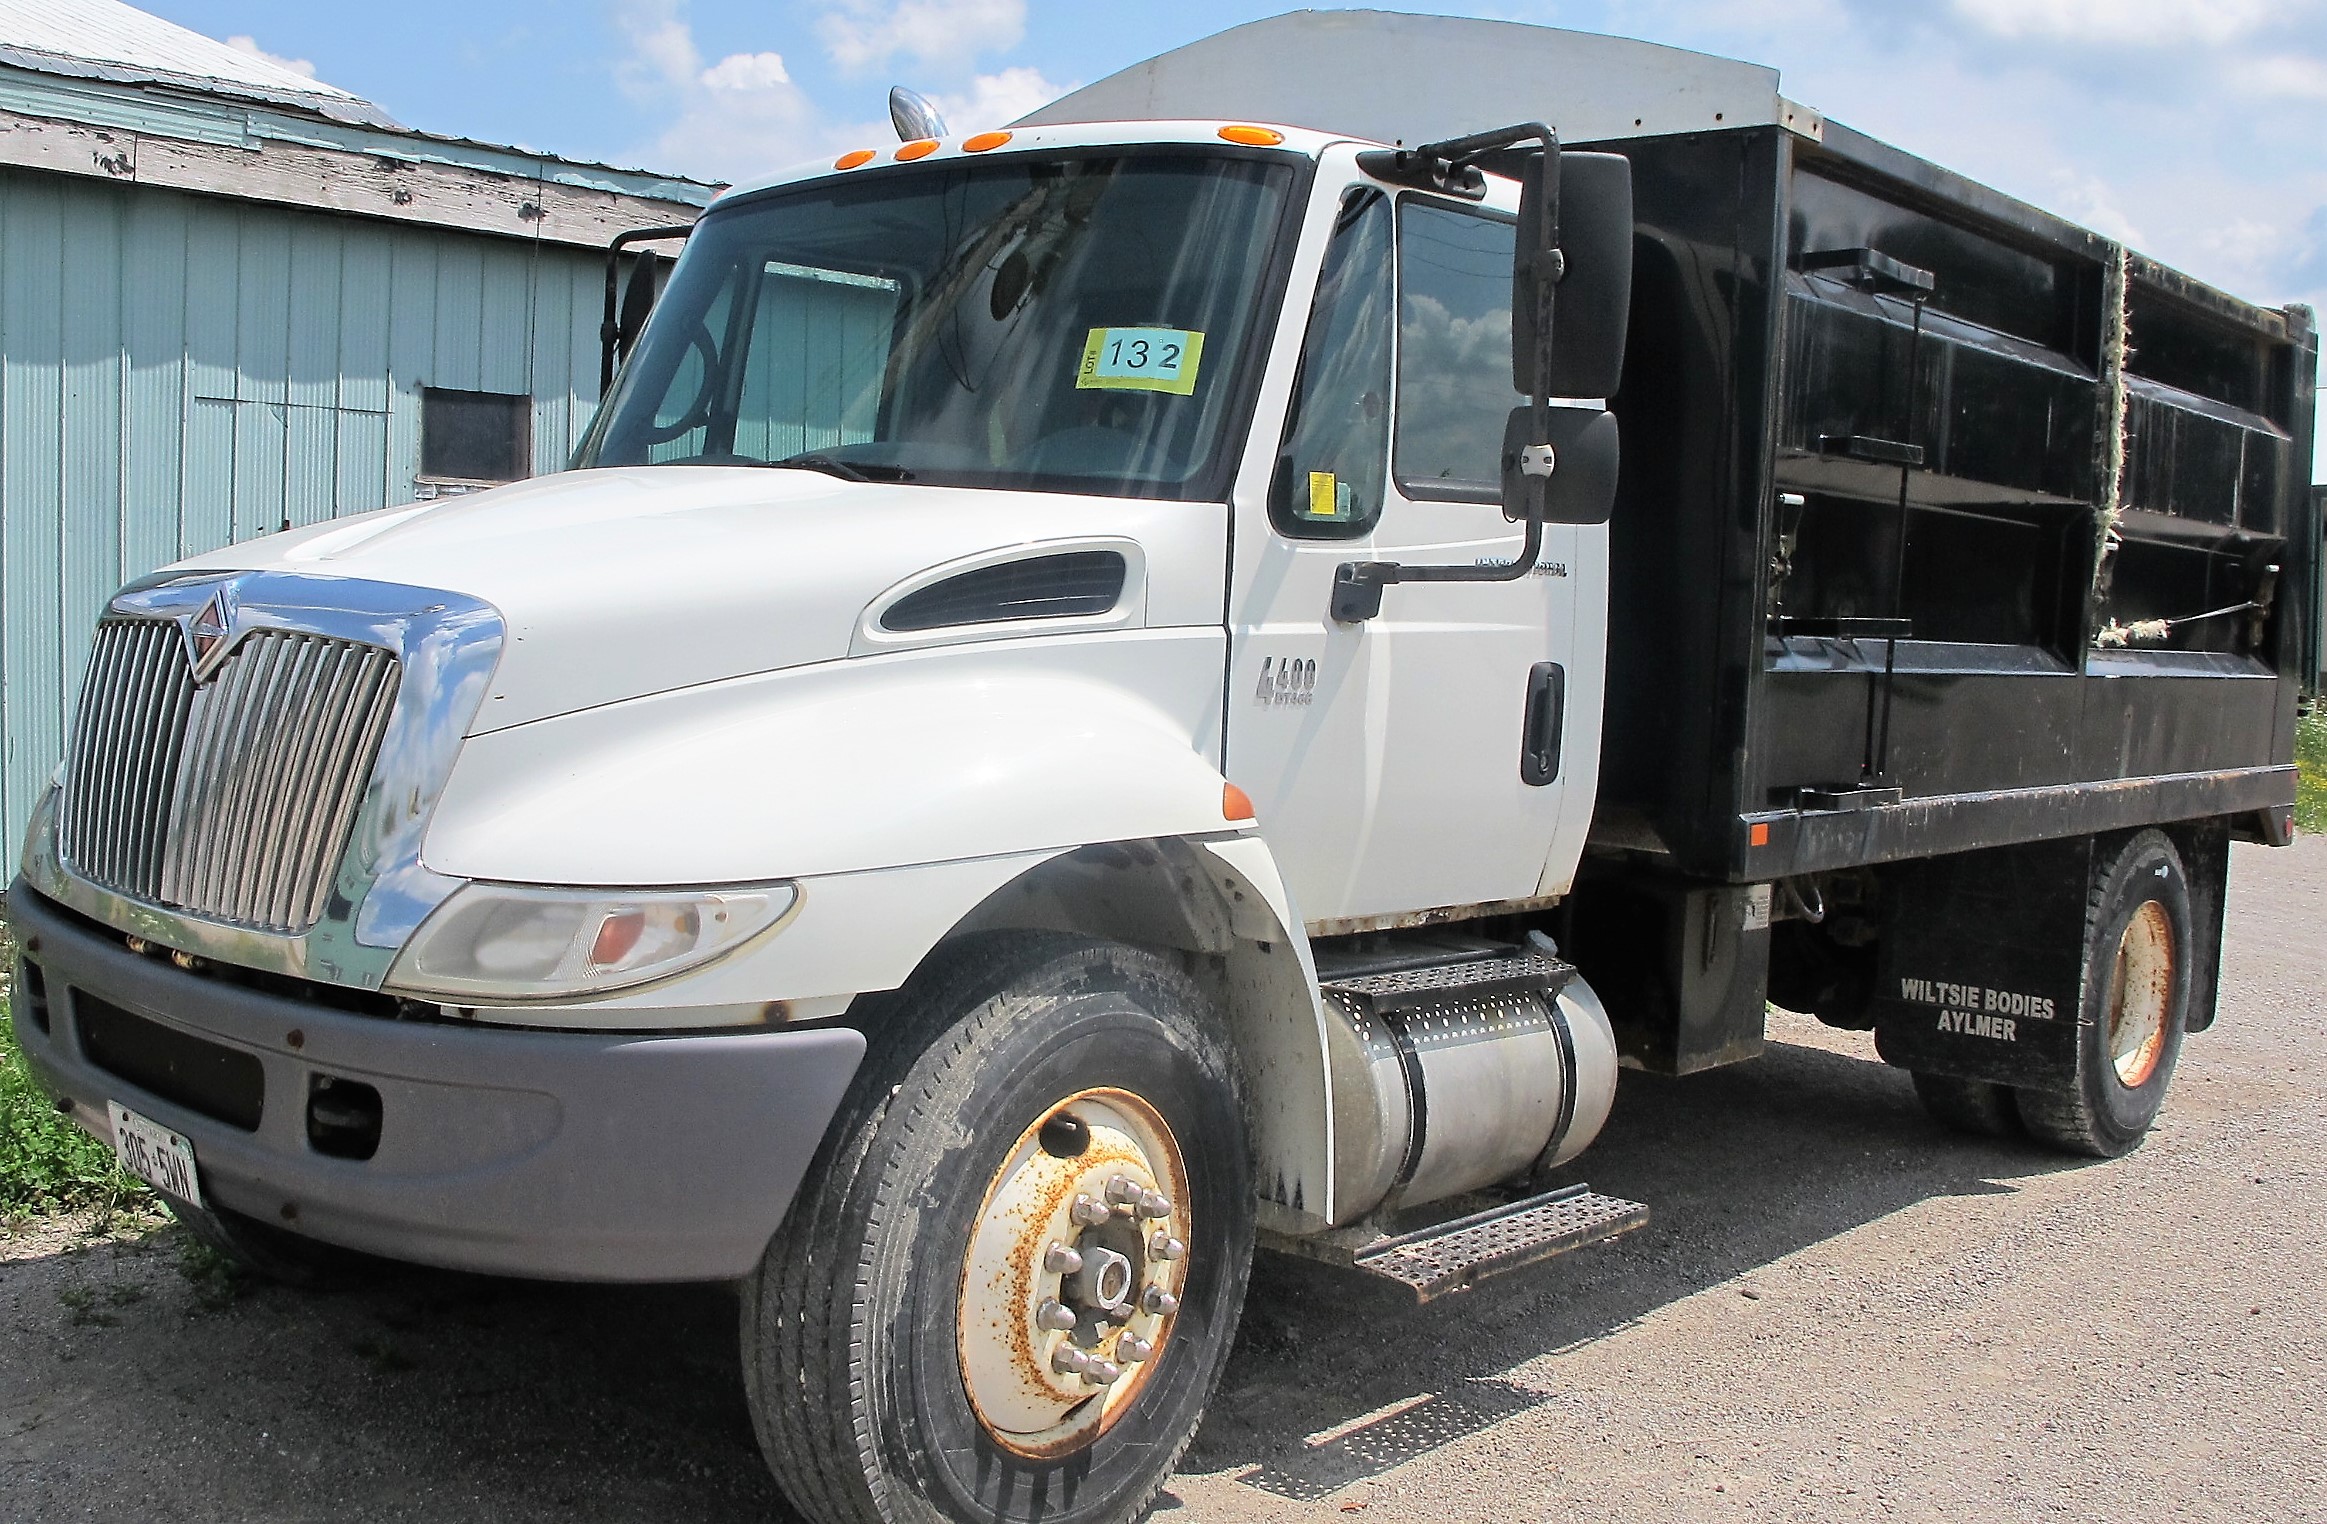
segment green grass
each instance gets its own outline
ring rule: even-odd
[[[117,1169],[110,1150],[61,1117],[29,1073],[9,1025],[7,979],[14,969],[14,947],[4,928],[0,928],[0,1223],[69,1208],[96,1207],[114,1211],[142,1201],[147,1188]]]
[[[2317,704],[2298,718],[2296,750],[2299,773],[2296,818],[2298,829],[2307,833],[2327,833],[2327,708]]]

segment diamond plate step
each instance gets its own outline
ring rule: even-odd
[[[1355,1251],[1354,1267],[1409,1287],[1419,1302],[1462,1290],[1489,1276],[1523,1267],[1585,1245],[1609,1239],[1646,1224],[1650,1212],[1642,1204],[1593,1192],[1586,1185],[1578,1184],[1394,1237],[1380,1239]]]
[[[1524,993],[1556,994],[1575,974],[1573,966],[1557,958],[1532,952],[1506,957],[1470,958],[1389,972],[1325,978],[1319,987],[1327,994],[1359,998],[1379,1014]]]

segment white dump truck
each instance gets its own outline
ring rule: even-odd
[[[9,910],[22,944],[14,1027],[37,1074],[197,1231],[256,1271],[312,1279],[349,1253],[527,1277],[736,1283],[750,1411],[782,1487],[811,1520],[1125,1520],[1152,1498],[1192,1433],[1232,1342],[1256,1241],[1438,1294],[1638,1225],[1646,1211],[1574,1180],[1629,1065],[1676,1075],[1754,1056],[1769,1000],[1873,1033],[1944,1121],[2102,1156],[2136,1145],[2212,1001],[2229,839],[2288,839],[2294,692],[2317,658],[2309,313],[2255,308],[1788,102],[1771,71],[1629,41],[1489,23],[1343,13],[1259,22],[1105,80],[1007,129],[864,149],[722,195],[669,267],[637,254],[608,336],[625,360],[569,472],[238,544],[140,579],[103,610],[67,756],[32,825]]]

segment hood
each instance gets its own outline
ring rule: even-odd
[[[867,610],[935,567],[1016,547],[1100,537],[1126,539],[1140,548],[1124,598],[1132,626],[1219,622],[1225,557],[1224,506],[848,481],[812,472],[728,467],[649,467],[568,472],[475,494],[338,520],[223,549],[180,564],[182,569],[263,570],[365,579],[466,594],[496,607],[507,626],[502,660],[472,731],[482,733],[637,696],[850,656]],[[962,639],[959,631],[931,633],[923,643]]]

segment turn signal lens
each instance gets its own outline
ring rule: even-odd
[[[847,170],[859,167],[873,160],[876,156],[875,151],[868,149],[858,149],[846,153],[835,160],[834,167],[839,170]]]
[[[1277,146],[1285,141],[1284,134],[1272,128],[1242,124],[1232,124],[1218,128],[1218,136],[1228,142],[1250,146]]]
[[[1225,783],[1224,787],[1222,808],[1224,818],[1231,821],[1248,821],[1256,818],[1256,812],[1251,801],[1244,791],[1232,783]]]
[[[989,131],[974,135],[965,140],[962,146],[965,151],[975,153],[985,152],[1002,146],[1011,141],[1013,134],[1006,131]]]
[[[917,160],[936,151],[940,145],[937,139],[922,139],[905,143],[896,150],[894,156],[897,161],[906,162]]]
[[[430,916],[397,960],[386,985],[399,992],[441,999],[517,1000],[597,995],[631,987],[705,964],[767,930],[786,915],[798,896],[791,884],[672,892],[574,891],[473,883],[459,890]]]

